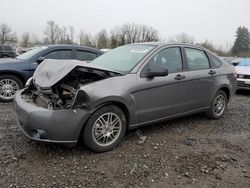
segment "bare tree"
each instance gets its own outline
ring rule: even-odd
[[[113,29],[112,29],[110,33],[111,37],[111,46],[112,48],[118,46],[127,44],[132,43],[139,42],[143,42],[158,41],[159,39],[159,35],[157,30],[152,27],[151,27],[144,25],[137,24],[131,23],[126,23],[120,26],[117,26]]]
[[[58,25],[54,23],[56,22],[52,21],[48,21],[47,24],[46,28],[44,32],[45,36],[46,36],[45,41],[49,42],[50,44],[54,44],[58,42],[59,38],[59,36],[60,30]]]
[[[118,46],[119,44],[118,37],[117,39],[116,32],[113,30],[111,30],[110,35],[110,48],[114,48]]]
[[[6,24],[4,23],[0,25],[0,43],[4,45],[7,42],[17,42],[17,38],[15,33],[13,32],[12,31],[11,27],[10,27]]]
[[[187,34],[183,32],[179,34],[172,37],[170,37],[169,42],[182,43],[184,43],[193,44],[195,40],[194,41],[194,37]]]
[[[42,41],[41,42],[37,35],[33,34],[32,34],[30,38],[30,46],[42,45],[43,44]]]
[[[63,26],[60,28],[59,27],[58,38],[58,43],[62,44],[66,43],[67,37],[67,28]]]
[[[201,43],[197,43],[195,44],[203,47],[209,50],[214,53],[215,53],[220,56],[226,56],[230,55],[229,52],[228,52],[224,50],[223,50],[222,46],[217,46],[212,43],[212,41],[206,40],[206,41]]]
[[[30,45],[30,34],[27,32],[23,33],[23,34],[21,38],[21,46],[24,47],[29,47]]]
[[[146,42],[154,41],[158,41],[159,39],[159,34],[157,30],[152,27],[149,27],[145,25],[143,25],[141,31],[142,29],[141,37],[141,41]]]
[[[74,27],[73,26],[69,26],[69,35],[70,43],[73,44],[74,44]]]
[[[104,48],[108,48],[109,44],[109,40],[108,35],[105,29],[101,30],[101,31],[97,33],[96,38],[96,42],[97,48],[101,49]]]
[[[84,43],[84,36],[85,34],[83,30],[81,28],[79,36],[80,45],[83,45]]]
[[[96,42],[92,36],[91,34],[85,33],[84,33],[82,29],[80,32],[79,38],[80,40],[80,45],[82,45],[92,47],[96,47]]]

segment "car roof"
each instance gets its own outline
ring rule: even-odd
[[[93,48],[85,46],[77,45],[63,44],[52,44],[50,45],[45,45],[46,47],[51,48],[65,48],[69,47],[74,48],[82,48],[86,50],[94,51],[102,53],[101,51],[95,48]]]
[[[179,43],[163,42],[143,42],[141,43],[133,43],[135,44],[139,44],[137,45],[142,44],[148,45],[161,46],[177,46],[175,45],[180,46],[185,46],[197,48],[205,50],[207,50],[201,46],[193,44],[183,43]]]

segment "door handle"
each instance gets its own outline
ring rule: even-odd
[[[185,79],[185,76],[183,75],[178,74],[175,78],[175,80],[180,80]]]
[[[209,74],[212,75],[216,74],[216,71],[212,70],[211,71],[210,69]]]

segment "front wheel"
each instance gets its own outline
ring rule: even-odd
[[[213,98],[212,104],[208,112],[207,113],[208,117],[214,119],[219,119],[223,114],[227,106],[227,102],[228,102],[227,96],[224,91],[221,90],[219,91],[215,94],[214,100]]]
[[[15,95],[16,91],[22,88],[23,88],[23,84],[19,78],[15,76],[11,75],[1,75],[0,78],[0,101],[3,102],[8,102],[12,101]]]
[[[114,148],[120,144],[126,132],[126,125],[127,123],[126,118],[122,110],[116,106],[112,105],[108,105],[98,110],[93,114],[92,115],[85,126],[83,130],[83,141],[86,146],[86,147],[95,152],[105,152],[110,150]]]

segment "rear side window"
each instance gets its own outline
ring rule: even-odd
[[[147,66],[147,67],[150,66],[150,68],[157,69],[161,68],[162,67],[167,68],[169,72],[176,72],[182,70],[182,61],[181,52],[179,47],[174,47],[172,48],[167,48],[163,50],[162,50],[152,58]]]
[[[189,48],[185,48],[186,55],[187,57],[187,61],[189,69],[190,70],[197,70],[208,69],[210,68],[209,65],[208,57],[206,56],[205,52],[200,50]]]
[[[44,56],[46,60],[47,59],[72,59],[72,50],[59,50],[51,52]]]
[[[212,68],[218,68],[222,65],[222,61],[217,58],[213,55],[208,53],[208,55],[210,59]]]
[[[77,50],[77,54],[76,55],[78,60],[87,61],[91,61],[95,59],[98,55],[95,53],[89,52],[87,51]]]

